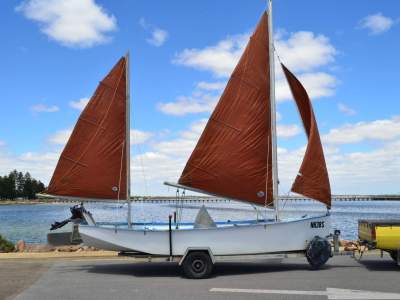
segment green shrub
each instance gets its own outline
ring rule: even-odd
[[[15,248],[13,243],[7,240],[0,235],[0,252],[13,252]]]

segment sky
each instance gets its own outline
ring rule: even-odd
[[[15,169],[28,172],[48,184],[60,154],[79,115],[100,81],[125,52],[130,51],[131,117],[131,170],[133,195],[171,195],[175,191],[163,185],[164,180],[176,182],[253,30],[266,7],[266,0],[204,0],[200,1],[160,0],[10,0],[0,2],[0,37],[3,42],[0,48],[1,89],[0,132],[0,176]],[[333,194],[383,194],[400,193],[400,41],[400,2],[396,0],[305,1],[275,0],[273,14],[275,49],[280,58],[301,80],[312,99],[325,153]],[[300,166],[306,145],[306,138],[286,82],[277,67],[276,90],[278,118],[278,149],[280,193],[287,194]]]

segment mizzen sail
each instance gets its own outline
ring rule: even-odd
[[[127,199],[127,152],[129,148],[126,144],[128,140],[127,135],[127,126],[126,60],[123,56],[106,77],[101,81],[86,107],[81,114],[61,155],[47,190],[48,194],[59,196],[102,199]]]
[[[265,11],[238,64],[234,70],[224,91],[201,136],[184,169],[179,180],[179,184],[221,196],[255,203],[264,205],[272,203],[272,161],[270,94],[269,44],[267,13]]]
[[[298,79],[282,64],[283,70],[288,82],[297,106],[308,138],[308,142],[305,154],[300,169],[292,186],[291,190],[295,192],[324,203],[329,207],[331,206],[331,192],[329,178],[320,137],[316,121],[311,102],[306,91]]]

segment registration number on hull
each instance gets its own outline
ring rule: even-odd
[[[324,228],[325,224],[324,225],[324,221],[314,221],[316,222],[311,222],[310,225],[311,228]]]

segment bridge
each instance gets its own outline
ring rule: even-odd
[[[400,195],[332,195],[332,199],[338,201],[400,201]],[[208,196],[196,196],[188,195],[183,197],[179,197],[178,201],[193,202],[227,202],[231,201],[230,199],[220,198]],[[175,202],[178,200],[174,197],[158,196],[145,197],[135,196],[136,197],[131,197],[132,201],[139,202],[167,203]],[[311,199],[303,196],[291,195],[280,195],[279,199],[283,201],[306,201]]]
[[[332,195],[332,199],[334,200],[343,201],[385,201],[383,200],[390,201],[400,201],[400,195]],[[284,196],[280,195],[280,200],[310,200],[309,198],[301,196]]]

